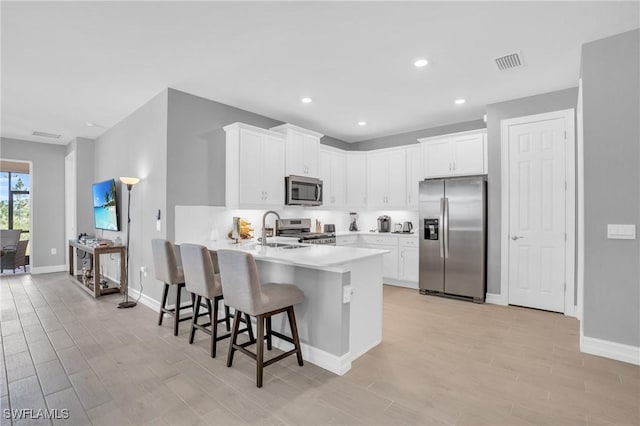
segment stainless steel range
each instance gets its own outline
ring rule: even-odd
[[[311,232],[311,219],[302,219],[278,219],[276,222],[276,235],[283,237],[297,237],[300,243],[312,244],[335,245],[336,243],[335,233],[319,233]]]

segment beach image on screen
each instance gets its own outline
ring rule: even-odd
[[[111,230],[118,231],[118,223],[116,205],[116,190],[114,180],[109,180],[103,182],[97,183],[93,185],[93,199],[94,209],[95,227],[99,229]]]

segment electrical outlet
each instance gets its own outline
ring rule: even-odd
[[[51,251],[51,255],[56,255],[57,253],[57,249],[55,248],[51,248],[50,253]]]
[[[142,272],[143,277],[147,277],[147,270],[145,266],[141,266],[140,269],[141,274]]]

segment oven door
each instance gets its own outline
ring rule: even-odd
[[[285,178],[286,199],[284,204],[289,205],[297,205],[318,206],[322,205],[323,187],[322,180],[311,178],[296,176],[289,176]]]

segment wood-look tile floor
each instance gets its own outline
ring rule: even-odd
[[[69,409],[69,420],[54,420],[54,424],[135,425],[263,424],[452,425],[640,425],[640,367],[579,353],[577,320],[560,315],[521,308],[477,304],[420,295],[409,289],[384,287],[384,342],[356,361],[349,373],[341,378],[309,363],[298,368],[294,356],[266,368],[264,389],[255,388],[255,363],[238,353],[232,369],[225,366],[227,342],[220,342],[216,359],[209,358],[207,337],[200,334],[193,345],[187,344],[188,323],[182,323],[179,337],[173,337],[170,319],[161,327],[156,325],[157,314],[143,305],[127,310],[115,309],[120,297],[115,294],[94,300],[70,282],[66,273],[1,277],[0,290],[2,353],[1,405],[3,409]],[[50,424],[50,420],[17,420],[13,424]],[[1,424],[12,424],[3,413]]]

